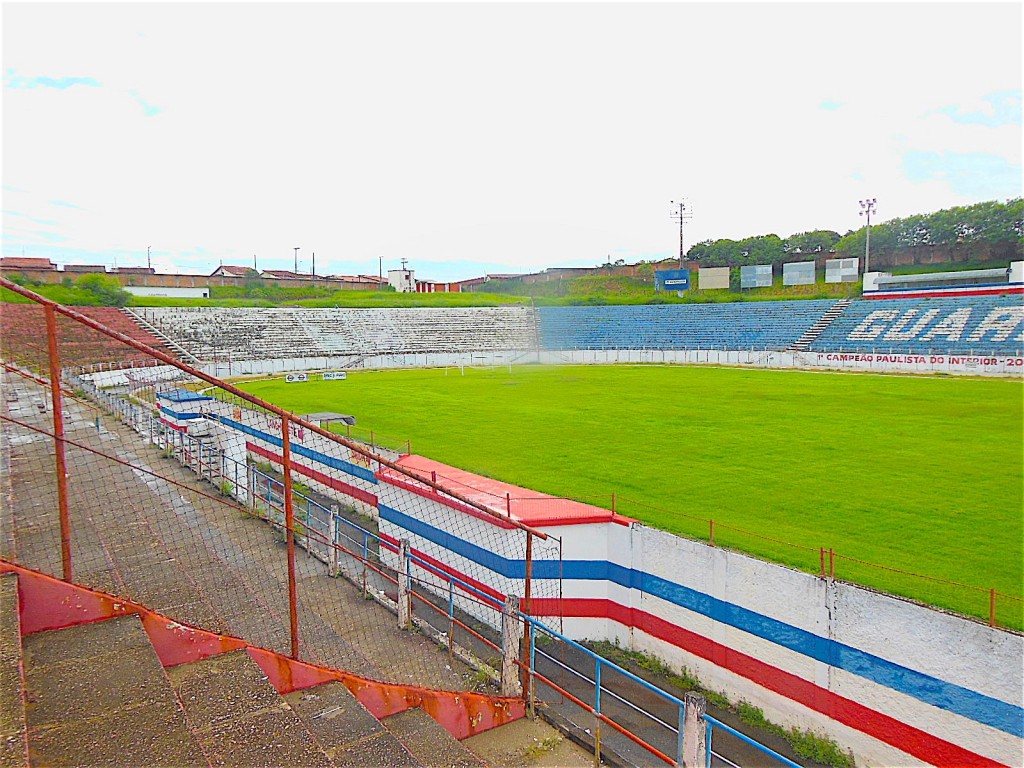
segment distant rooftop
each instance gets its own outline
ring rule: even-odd
[[[0,268],[9,269],[55,270],[57,268],[55,263],[45,258],[21,257],[2,257],[0,260]]]
[[[210,276],[218,276],[241,277],[256,271],[252,267],[229,265],[220,265]]]

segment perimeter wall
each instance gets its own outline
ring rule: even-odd
[[[509,351],[380,355],[358,359],[350,357],[303,357],[209,363],[199,366],[204,372],[223,378],[238,376],[282,374],[286,372],[427,367],[488,367],[536,363],[556,365],[579,364],[669,364],[706,365],[784,369],[828,370],[918,374],[941,373],[952,375],[1007,377],[1024,377],[1024,357],[921,355],[910,354],[795,352],[773,351],[619,349],[615,350],[546,350],[538,352]]]

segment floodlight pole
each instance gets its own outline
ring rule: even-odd
[[[296,275],[298,271],[297,268],[297,256],[298,250],[301,248],[297,247],[293,247],[294,253],[294,272]]]
[[[858,201],[862,209],[859,215],[866,216],[866,241],[865,250],[864,275],[869,271],[871,215],[876,207],[878,200],[875,198]]]
[[[681,270],[685,256],[684,241],[684,222],[692,218],[692,214],[686,202],[682,202],[670,201],[670,204],[674,207],[670,217],[679,221],[679,266]]]

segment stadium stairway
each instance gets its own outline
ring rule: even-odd
[[[811,343],[842,314],[853,300],[847,297],[839,300],[831,307],[809,328],[793,343],[785,350],[792,352],[802,352],[807,351]]]
[[[375,683],[335,670],[301,663],[231,638],[185,627],[137,605],[0,561],[0,767],[42,765],[97,765],[394,766],[471,768],[488,764],[448,732],[463,730],[460,739],[523,717],[522,702],[461,692],[450,693]]]
[[[122,308],[122,312],[134,323],[158,339],[175,355],[181,360],[191,365],[201,365],[202,361],[158,328],[146,320],[142,315],[127,308]]]

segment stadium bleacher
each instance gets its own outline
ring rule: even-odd
[[[855,301],[810,344],[809,350],[819,352],[857,352],[965,355],[1021,356],[1024,345],[1024,306],[1019,295],[989,295]]]
[[[0,307],[0,354],[5,360],[16,361],[36,370],[47,370],[49,366],[44,308],[36,304],[3,303]],[[101,363],[135,363],[146,364],[153,362],[151,357],[62,316],[57,316],[61,361],[63,366],[86,366]],[[162,340],[141,328],[117,307],[81,307],[74,308],[77,312],[101,323],[111,329],[132,337],[165,353],[174,354]]]
[[[847,306],[833,299],[701,304],[530,307],[321,309],[169,307],[130,310],[181,349],[201,360],[269,360],[300,357],[367,356],[436,353],[549,350],[788,350],[831,309],[838,316],[813,340],[798,347],[813,352],[858,352],[1021,356],[1024,307],[1019,296],[999,295],[881,300],[854,300]]]
[[[212,360],[230,355],[234,360],[249,360],[346,355],[377,355],[442,352],[467,352],[497,350],[526,350],[536,347],[533,310],[522,306],[470,308],[382,308],[362,309],[340,308],[309,309],[301,308],[214,308],[200,307],[134,308],[134,313],[200,360]]]
[[[837,301],[833,300],[806,300],[769,302],[619,306],[542,307],[538,310],[541,347],[554,350],[654,349],[677,350],[693,349],[760,350],[783,350],[802,336]]]

